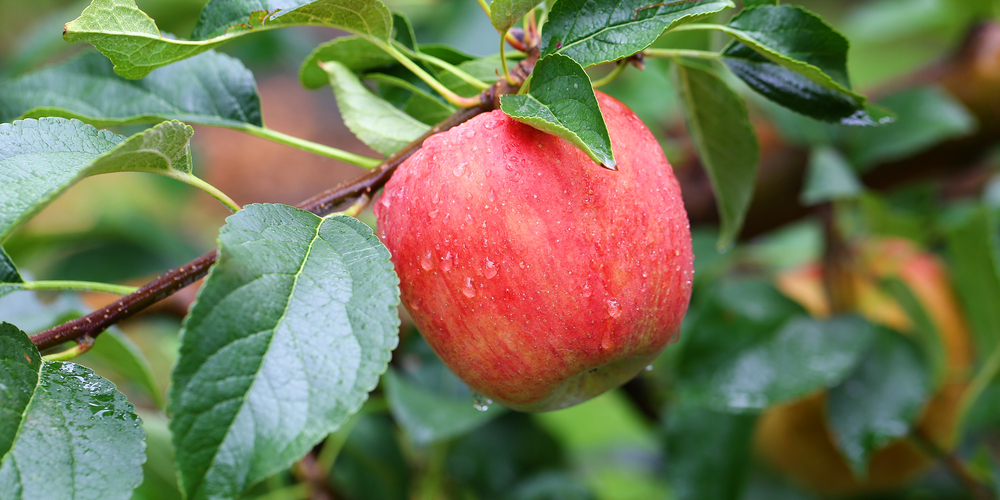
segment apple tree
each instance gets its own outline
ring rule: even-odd
[[[862,2],[852,6],[753,0],[485,0],[414,5],[378,0],[222,0],[172,2],[92,0],[43,22],[0,65],[0,495],[0,499],[595,498],[764,499],[884,495],[877,498],[999,498],[1000,479],[1000,241],[998,237],[1000,112],[1000,9],[991,2]],[[259,160],[244,138],[355,168],[341,183],[307,183],[313,193],[296,204],[247,199],[227,187],[258,182],[236,167],[229,183],[209,182],[203,152]],[[293,67],[302,88],[332,90],[341,128],[358,141],[338,148],[265,125],[259,76]],[[914,39],[959,46],[933,63],[898,49]],[[209,229],[191,199],[199,189],[229,214]],[[474,55],[437,40],[444,25],[461,40],[488,40],[490,55]],[[294,162],[276,159],[264,189],[304,174]],[[854,88],[849,69],[862,68],[872,99]],[[234,142],[198,143],[220,129]],[[197,231],[210,233],[215,246],[190,243]],[[15,15],[43,5],[10,7]]]

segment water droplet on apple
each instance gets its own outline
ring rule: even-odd
[[[617,301],[611,299],[607,301],[607,307],[609,316],[613,318],[618,318],[621,314],[621,308]]]
[[[492,399],[491,399],[480,393],[473,391],[472,394],[473,406],[477,411],[484,412],[488,410],[493,403]]]
[[[448,272],[452,269],[453,265],[452,260],[452,255],[450,251],[448,251],[442,260],[441,264],[441,268],[443,272]]]
[[[456,177],[460,177],[465,174],[467,163],[465,162],[459,164],[454,168],[453,173]]]
[[[488,169],[487,169],[485,173],[486,178],[487,177],[491,177],[492,173],[492,170]]]
[[[429,271],[433,269],[433,255],[429,250],[425,255],[421,257],[420,263],[422,268],[426,271]]]
[[[436,217],[439,212],[439,210],[437,209],[435,209],[428,212],[428,216],[433,219],[433,218],[437,218]]]
[[[462,291],[464,295],[470,298],[474,297],[476,293],[473,284],[471,277],[466,277],[465,281],[465,285],[463,286]]]
[[[487,279],[491,279],[496,276],[498,272],[498,268],[497,268],[495,263],[487,258],[486,261],[486,266],[484,270],[484,274]]]
[[[410,302],[409,301],[410,308],[414,311],[419,311],[420,309],[419,302],[418,300],[414,300]]]
[[[490,202],[495,201],[495,193],[493,189],[491,189],[488,194],[488,198]]]
[[[587,298],[591,297],[592,293],[591,287],[590,287],[589,283],[588,283],[584,285],[582,292],[582,296],[583,298]]]
[[[439,193],[437,192],[435,192],[432,198],[432,203],[434,204],[438,204],[439,202]]]
[[[649,365],[644,369],[648,372],[653,371],[654,368],[653,365]]]
[[[466,131],[465,132],[465,137],[468,138],[473,138],[476,134],[476,130],[472,127],[468,127]]]

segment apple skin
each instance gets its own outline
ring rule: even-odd
[[[920,250],[908,240],[890,238],[865,242],[857,252],[858,272],[852,277],[860,313],[871,321],[883,324],[902,332],[912,332],[913,324],[896,301],[877,287],[878,280],[895,277],[907,284],[937,327],[946,352],[946,378],[943,385],[926,404],[917,425],[923,435],[944,449],[951,449],[954,445],[960,401],[965,391],[973,359],[970,333],[943,266],[934,256]],[[754,439],[757,453],[798,483],[816,492],[831,495],[848,495],[890,489],[911,480],[930,465],[934,460],[905,439],[894,441],[872,454],[866,478],[856,478],[836,446],[826,422],[826,393],[822,392],[769,410],[759,418]],[[816,316],[829,316],[829,310],[822,284],[822,269],[816,264],[778,276],[777,287]]]
[[[610,133],[618,171],[604,169],[567,141],[512,120],[500,111],[480,115],[455,128],[428,138],[421,149],[398,168],[375,207],[379,236],[390,251],[399,278],[403,303],[428,343],[450,369],[476,391],[502,405],[521,411],[550,411],[580,403],[626,382],[651,363],[676,335],[690,300],[693,262],[689,224],[678,183],[656,139],[632,111],[618,101],[598,91],[598,101]]]

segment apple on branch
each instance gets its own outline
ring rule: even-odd
[[[401,283],[402,300],[427,341],[448,366],[473,389],[504,406],[523,411],[550,411],[580,403],[626,382],[652,362],[677,333],[691,296],[693,259],[688,220],[677,181],[655,137],[628,107],[599,91],[597,96],[612,142],[618,171],[605,169],[567,141],[518,122],[499,111],[481,115],[456,128],[433,136],[393,175],[375,208],[380,238],[389,249]]]

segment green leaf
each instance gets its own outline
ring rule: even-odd
[[[808,206],[839,199],[856,197],[864,189],[851,166],[837,150],[831,147],[819,147],[812,150],[810,157],[805,185],[800,197],[800,201],[803,205]]]
[[[750,124],[745,103],[718,77],[712,73],[679,61],[675,66],[674,74],[681,102],[684,108],[685,123],[713,186],[722,223],[718,243],[718,247],[728,247],[734,242],[742,227],[753,193],[759,161],[759,147],[756,135]]]
[[[608,168],[614,169],[616,164],[608,131],[589,77],[581,65],[572,59],[563,55],[556,54],[542,58],[535,66],[529,81],[530,89],[527,94],[501,96],[500,102],[502,111],[517,121],[562,138],[577,146],[596,162]]]
[[[917,345],[901,334],[883,328],[879,330],[871,347],[851,375],[829,391],[826,404],[827,419],[836,445],[843,454],[855,475],[860,478],[866,477],[870,458],[874,453],[892,441],[906,436],[912,429],[933,388],[932,377]]]
[[[59,362],[43,362],[27,335],[9,323],[0,323],[0,389],[0,488],[6,500],[50,498],[93,498],[126,499],[132,497],[132,490],[141,483],[145,434],[131,404],[106,380],[78,364]]]
[[[115,172],[150,172],[185,181],[192,179],[189,141],[194,132],[191,127],[177,121],[165,122],[127,138],[105,130],[101,131],[78,120],[51,117],[16,121],[11,124],[0,124],[0,234],[0,242],[17,227],[38,212],[74,183],[87,176]]]
[[[756,416],[721,413],[700,408],[681,406],[668,408],[664,424],[668,463],[667,473],[674,494],[678,500],[731,500],[740,498],[746,479],[750,458],[751,442]]]
[[[23,283],[23,280],[16,267],[4,249],[0,246],[0,283]],[[0,287],[0,297],[2,297],[13,291],[11,288]]]
[[[560,0],[552,7],[542,33],[542,56],[559,53],[569,56],[586,67],[627,57],[648,47],[666,30],[678,25],[705,17],[735,6],[731,0],[669,0],[659,3],[646,0]]]
[[[1000,243],[997,238],[1000,233],[995,215],[986,209],[977,208],[966,218],[947,231],[947,242],[949,265],[958,295],[973,331],[977,347],[976,351],[986,357],[1000,347],[1000,300]]]
[[[894,94],[878,102],[898,114],[896,122],[880,127],[852,130],[847,137],[846,147],[852,162],[864,171],[879,163],[908,157],[948,140],[968,135],[977,129],[976,119],[956,99],[937,87],[918,87]]]
[[[236,37],[252,32],[290,26],[323,26],[341,29],[372,41],[387,42],[391,34],[392,20],[390,10],[379,0],[317,0],[312,2],[271,0],[212,0],[204,9],[192,35],[196,41],[175,40],[163,37],[152,19],[140,10],[133,0],[93,0],[79,18],[66,24],[64,38],[70,43],[82,42],[91,43],[115,64],[114,71],[125,78],[136,79],[143,77],[156,68],[191,57],[216,47]]]
[[[850,316],[821,320],[805,316],[800,306],[786,298],[766,282],[744,279],[725,279],[704,290],[708,297],[692,323],[686,326],[681,353],[677,353],[677,387],[679,400],[716,410],[736,413],[760,410],[837,384],[853,370],[873,338],[874,327],[860,318]]]
[[[542,0],[493,0],[489,3],[491,15],[491,22],[496,29],[502,34],[507,32],[516,22],[542,2]]]
[[[846,38],[815,14],[798,6],[780,5],[761,5],[743,10],[729,22],[727,32],[739,40],[731,43],[730,47],[740,44],[750,47],[772,62],[792,70],[822,86],[851,96],[860,104],[864,103],[865,97],[852,91],[846,68],[849,43]]]
[[[411,117],[375,95],[364,86],[355,74],[338,62],[332,61],[320,64],[327,74],[345,124],[359,139],[374,150],[385,155],[392,154],[427,132],[431,127]]]
[[[891,118],[878,108],[865,106],[865,96],[852,91],[846,68],[848,40],[817,16],[803,8],[784,5],[763,5],[745,9],[731,21],[726,32],[737,39],[722,51],[723,60],[732,71],[753,89],[767,98],[792,110],[818,119],[849,125],[877,125],[890,122]]]
[[[153,375],[150,363],[137,345],[123,333],[115,328],[106,331],[97,337],[94,344],[85,356],[95,358],[129,380],[136,384],[145,391],[158,408],[163,409],[165,405],[162,393]]]
[[[368,227],[353,217],[337,216],[323,218],[285,205],[250,205],[228,219],[219,236],[219,256],[183,325],[181,349],[168,402],[182,488],[189,499],[236,498],[253,485],[291,465],[359,409],[385,369],[397,341],[399,288],[388,253]]]
[[[835,90],[828,89],[796,72],[773,62],[743,44],[735,44],[729,46],[723,53],[723,61],[731,71],[752,89],[770,100],[795,112],[823,121],[852,126],[866,126],[879,125],[882,115],[873,110],[874,116],[861,104],[851,96]]]
[[[400,441],[397,436],[398,428],[387,414],[363,414],[350,433],[329,474],[336,482],[337,491],[342,493],[344,498],[356,500],[409,500],[412,487],[411,470],[406,458],[400,448]]]
[[[379,73],[369,73],[362,76],[363,79],[398,89],[409,93],[402,110],[408,115],[427,125],[434,125],[444,120],[454,113],[455,108],[433,95],[426,90],[404,79],[390,75]],[[385,86],[380,90],[384,92]]]
[[[385,394],[395,420],[418,445],[426,445],[438,441],[445,440],[469,432],[503,413],[503,409],[498,407],[484,412],[477,411],[473,406],[471,394],[466,393],[464,397],[451,397],[447,395],[436,394],[390,369],[385,375]]]
[[[253,74],[237,59],[212,51],[152,72],[141,80],[127,80],[113,73],[111,61],[93,51],[88,51],[63,63],[10,80],[0,82],[0,121],[9,122],[15,119],[54,116],[79,119],[98,127],[137,123],[150,123],[174,119],[196,124],[237,127],[246,124],[262,126],[260,103]]]
[[[329,77],[324,69],[320,67],[320,63],[334,61],[340,63],[351,72],[358,73],[396,64],[395,59],[372,42],[359,37],[351,36],[346,36],[334,39],[319,46],[307,57],[300,67],[299,74],[300,80],[305,87],[311,89],[321,88],[329,83]]]

